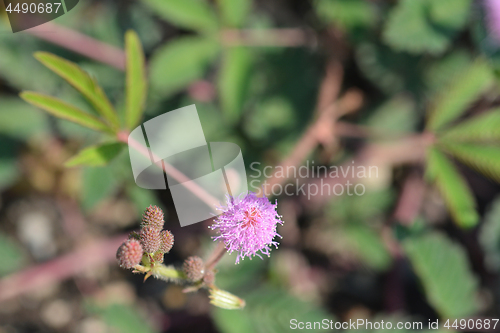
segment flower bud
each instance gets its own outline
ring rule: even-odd
[[[203,260],[199,257],[195,256],[192,256],[187,258],[184,262],[183,266],[183,270],[189,280],[193,282],[201,280],[203,278],[205,269]]]
[[[163,229],[164,223],[164,215],[161,209],[156,206],[149,206],[145,211],[143,215],[143,218],[141,223],[141,227],[143,228],[147,226],[150,226],[160,230]]]
[[[141,230],[140,237],[141,244],[145,252],[149,253],[153,253],[157,251],[160,247],[160,230],[154,227],[150,226],[146,226]]]
[[[160,250],[163,253],[168,253],[171,249],[173,246],[174,242],[174,238],[173,234],[170,231],[166,230],[162,230],[160,236],[161,241]]]
[[[123,243],[118,249],[116,256],[120,266],[128,269],[132,268],[140,263],[143,255],[143,249],[140,242],[135,239],[129,239]]]
[[[238,309],[242,309],[246,304],[244,300],[228,292],[227,292],[214,287],[209,289],[209,293],[210,303],[218,307],[231,310]]]

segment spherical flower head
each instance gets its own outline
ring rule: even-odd
[[[200,280],[204,277],[205,271],[205,266],[203,261],[200,257],[196,256],[190,256],[184,261],[183,266],[183,270],[187,277],[190,281],[195,282]]]
[[[256,255],[262,259],[261,254],[270,255],[271,245],[277,248],[278,243],[272,239],[276,236],[281,237],[276,231],[278,224],[283,225],[282,217],[276,213],[277,203],[272,204],[266,197],[257,197],[255,193],[251,192],[242,199],[240,198],[236,199],[228,196],[227,201],[227,207],[220,207],[223,213],[217,217],[214,224],[210,228],[217,231],[219,235],[213,239],[223,241],[229,253],[238,252],[236,263],[241,259],[247,257],[251,258]]]
[[[141,231],[140,236],[140,241],[143,248],[145,252],[149,253],[153,253],[157,251],[160,247],[161,242],[160,237],[160,230],[154,227],[149,226],[145,226]]]
[[[173,234],[170,231],[166,230],[162,230],[160,236],[161,241],[160,250],[163,253],[168,253],[171,249],[173,246],[174,242],[174,238]]]
[[[140,242],[135,239],[129,239],[123,243],[118,249],[116,256],[118,262],[121,267],[129,269],[134,267],[140,263],[143,256],[143,249]]]
[[[156,206],[152,206],[150,205],[145,211],[143,215],[143,218],[141,223],[141,227],[143,228],[147,226],[150,226],[159,229],[159,230],[163,229],[164,223],[164,215],[162,210]]]

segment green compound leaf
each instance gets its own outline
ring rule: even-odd
[[[99,119],[79,109],[56,98],[42,94],[34,92],[25,91],[20,94],[20,97],[29,103],[40,108],[57,117],[68,120],[89,128],[100,131],[111,133],[113,133],[106,124],[105,124]]]
[[[217,55],[219,50],[219,46],[216,42],[206,38],[194,37],[185,37],[171,42],[159,49],[153,56],[150,65],[150,75],[151,85],[154,90],[160,93],[165,94],[173,93],[186,87],[187,85],[203,76],[208,65]]]
[[[218,21],[216,16],[208,1],[202,0],[143,0],[143,2],[154,10],[154,12],[173,24],[183,28],[196,30],[202,33],[211,33],[217,30],[218,26]]]
[[[428,153],[427,160],[427,165],[426,176],[431,182],[435,184],[441,193],[450,212],[455,222],[460,226],[466,228],[472,227],[476,225],[479,219],[478,215],[475,208],[475,200],[465,180],[450,160],[445,155],[435,148],[431,148]]]
[[[124,147],[123,143],[112,142],[114,143],[109,143],[88,147],[79,152],[77,155],[68,160],[65,164],[66,167],[83,166],[103,166],[108,164],[112,160],[121,152]]]
[[[144,111],[144,107],[147,93],[147,84],[145,70],[145,58],[141,43],[136,33],[130,30],[126,33],[125,38],[126,60],[126,125],[128,129],[132,129],[138,125]]]
[[[426,52],[434,54],[439,54],[446,50],[451,44],[452,39],[461,28],[466,24],[470,10],[471,0],[421,0],[417,1],[411,0],[401,0],[391,12],[383,34],[383,37],[386,43],[395,49],[412,53],[422,53]]]
[[[333,316],[329,315],[323,310],[309,303],[300,300],[282,291],[266,287],[255,291],[245,296],[246,306],[243,310],[227,310],[214,308],[213,317],[218,328],[223,333],[231,333],[235,332],[242,333],[271,332],[286,332],[290,330],[291,321],[294,317],[297,321],[308,322],[321,322],[324,318],[334,320]],[[317,329],[312,329],[307,332],[319,332],[325,330]]]
[[[497,108],[468,120],[461,123],[443,132],[439,137],[442,141],[457,142],[477,142],[492,143],[500,141],[500,108]]]
[[[491,145],[462,144],[447,142],[439,142],[441,147],[456,158],[470,167],[480,172],[486,176],[500,183],[500,147]]]
[[[364,27],[372,25],[376,19],[376,13],[372,4],[362,0],[318,0],[314,2],[314,7],[317,14],[325,23],[334,23],[346,29],[351,29],[357,27]]]
[[[462,247],[448,239],[447,237],[436,232],[420,236],[408,238],[403,242],[404,249],[408,257],[423,285],[428,301],[440,314],[444,318],[463,318],[474,314],[478,309],[478,305],[475,300],[478,284],[477,280],[471,271],[466,254]]]
[[[217,0],[218,5],[221,16],[223,21],[225,25],[232,27],[240,27],[244,24],[247,17],[251,9],[252,5],[252,0]]]
[[[222,108],[228,119],[232,122],[238,119],[241,114],[245,99],[245,95],[248,90],[253,62],[253,58],[251,52],[248,48],[239,47],[235,47],[226,50],[224,55],[222,67],[219,78],[218,83],[220,94]]]
[[[481,94],[493,84],[494,80],[492,71],[484,61],[478,60],[473,64],[462,74],[455,78],[451,85],[438,99],[431,111],[427,125],[427,128],[432,131],[437,131],[457,118],[464,113],[471,104],[479,98]]]
[[[52,54],[45,52],[35,52],[35,58],[48,68],[60,76],[70,84],[86,98],[87,98],[99,114],[104,117],[115,130],[119,128],[119,120],[116,112],[102,89],[95,80],[76,64]]]

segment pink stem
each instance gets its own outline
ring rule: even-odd
[[[0,280],[0,303],[25,293],[46,287],[51,284],[68,278],[82,272],[87,271],[105,263],[115,260],[116,251],[119,246],[127,237],[126,235],[120,235],[113,238],[97,241],[80,249],[47,262],[10,275]]]
[[[119,48],[113,46],[99,41],[73,30],[64,27],[51,22],[44,23],[46,24],[26,30],[27,33],[49,42],[85,56],[116,68],[123,71],[126,63],[125,52]]]
[[[162,167],[161,167],[164,171],[166,173],[185,187],[189,190],[195,195],[209,206],[215,208],[219,202],[218,200],[195,183],[180,171],[165,161],[162,161]],[[127,135],[129,134],[125,132],[120,132],[117,136],[118,140],[122,142],[126,143],[144,156],[150,157],[148,148],[143,146],[135,140]],[[162,160],[158,156],[152,153],[153,160],[157,161]]]

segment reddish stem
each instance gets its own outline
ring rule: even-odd
[[[180,171],[174,167],[170,164],[163,160],[161,168],[165,171],[164,172],[177,181],[189,190],[201,200],[206,203],[209,207],[215,208],[219,201],[204,189],[193,182],[185,175]],[[124,132],[120,132],[117,136],[118,140],[122,142],[126,143],[144,156],[150,158],[149,149],[145,147],[132,138],[128,136],[128,133]],[[157,161],[162,160],[151,151],[153,160]]]

